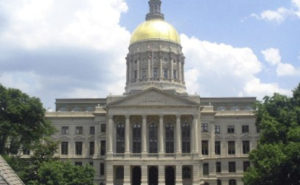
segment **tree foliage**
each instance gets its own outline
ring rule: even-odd
[[[252,151],[250,154],[250,159],[252,166],[245,174],[244,179],[245,185],[300,185],[300,83],[297,88],[293,92],[293,97],[289,97],[278,94],[275,94],[271,97],[265,97],[262,103],[258,103],[257,116],[257,125],[260,130],[260,137],[257,149]]]
[[[59,160],[58,158],[54,158],[53,156],[57,149],[57,143],[49,139],[45,139],[42,143],[38,143],[34,148],[35,148],[33,155],[28,159],[21,158],[18,156],[7,156],[5,157],[7,161],[10,165],[17,173],[26,185],[93,185],[94,171],[93,167],[87,166],[76,166],[68,161],[64,162]]]
[[[16,154],[21,146],[29,149],[38,141],[45,136],[49,136],[54,132],[54,128],[45,118],[45,110],[42,105],[42,104],[38,98],[28,96],[27,94],[23,93],[19,90],[15,89],[6,88],[0,84],[0,154],[6,154],[11,153]]]

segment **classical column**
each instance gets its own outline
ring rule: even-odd
[[[132,81],[132,65],[130,59],[128,62],[128,76],[129,80],[128,78],[128,83],[131,83]]]
[[[139,82],[140,80],[140,60],[137,60],[137,77],[136,81]]]
[[[113,179],[114,179],[114,175],[113,172],[114,174],[113,166],[112,164],[106,163],[105,168],[106,181],[106,185],[112,185],[114,184]]]
[[[164,154],[164,148],[165,150],[164,141],[165,143],[164,138],[164,128],[163,119],[163,115],[160,115],[159,120],[159,132],[158,136],[159,142],[159,154]]]
[[[158,166],[158,184],[160,185],[164,185],[165,183],[165,166]]]
[[[182,80],[182,73],[181,70],[182,72],[181,67],[181,61],[179,61],[178,64],[178,80],[181,84]]]
[[[151,59],[148,59],[148,74],[147,79],[150,80],[151,78]]]
[[[183,184],[182,175],[182,166],[181,165],[177,165],[176,168],[176,179],[175,177],[176,181],[175,183],[177,184],[175,185],[182,185]]]
[[[170,62],[170,78],[172,82],[174,80],[173,71],[174,70],[173,67],[173,59],[171,59]]]
[[[131,185],[131,169],[129,165],[125,165],[124,168],[124,184],[122,185]]]
[[[108,119],[107,132],[107,153],[108,155],[112,155],[113,153],[113,123],[114,125],[113,117],[114,116],[110,115],[108,117],[109,121]]]
[[[125,124],[125,153],[128,154],[130,153],[130,116],[128,115],[126,115],[125,118],[126,119]]]
[[[146,115],[143,115],[142,118],[142,153],[145,154],[147,153],[147,119]]]
[[[200,178],[199,180],[200,169],[200,165],[196,164],[198,165],[193,165],[193,185],[199,185],[199,182]]]
[[[198,155],[199,153],[199,144],[198,129],[198,115],[194,115],[193,118],[192,132],[193,132],[192,136],[194,137],[192,137],[193,143],[192,141],[193,145],[193,153],[194,155]]]
[[[142,174],[141,179],[141,185],[148,185],[148,167],[146,165],[144,165],[142,166],[141,167]]]
[[[210,130],[210,141],[209,146],[210,146],[209,150],[210,154],[208,155],[212,156],[210,157],[215,156],[215,126],[214,122],[210,122],[209,124]]]
[[[180,115],[176,115],[176,152],[177,154],[181,154],[182,153],[181,140],[181,128]]]

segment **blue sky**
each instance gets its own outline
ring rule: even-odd
[[[31,95],[40,97],[46,107],[54,108],[55,98],[88,98],[105,97],[110,94],[120,94],[124,93],[125,77],[125,60],[131,32],[143,21],[148,10],[148,0],[0,0],[0,82],[6,86],[20,89]],[[173,25],[181,35],[183,50],[186,57],[185,73],[188,92],[202,96],[255,96],[259,98],[277,92],[290,95],[292,89],[296,87],[300,80],[300,0],[228,0],[224,1],[216,0],[163,0],[162,10],[167,21]]]

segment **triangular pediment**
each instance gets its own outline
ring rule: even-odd
[[[188,99],[188,98],[183,96],[163,91],[160,90],[155,88],[151,88],[139,93],[138,93],[134,95],[130,95],[111,103],[109,106],[195,106],[199,105],[198,103]]]

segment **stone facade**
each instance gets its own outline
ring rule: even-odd
[[[21,180],[12,169],[0,155],[0,185],[24,185],[24,184]]]
[[[71,160],[78,165],[90,164],[96,169],[95,183],[102,185],[190,185],[208,184],[213,185],[242,185],[243,172],[249,167],[248,153],[256,147],[258,135],[255,125],[255,116],[253,108],[256,99],[252,97],[234,98],[210,98],[188,95],[186,91],[184,75],[184,57],[177,32],[163,20],[164,16],[160,11],[161,0],[149,0],[150,11],[147,15],[146,22],[148,29],[137,29],[134,33],[127,57],[127,81],[124,95],[118,96],[111,96],[101,99],[56,99],[56,112],[47,112],[47,117],[59,131],[52,137],[61,143],[57,155],[63,160]]]

